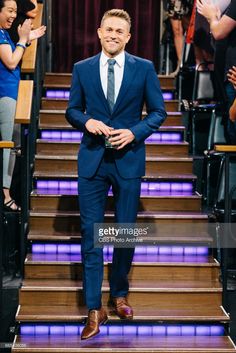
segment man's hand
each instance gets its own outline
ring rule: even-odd
[[[112,145],[113,146],[119,146],[115,149],[119,150],[123,148],[128,144],[132,142],[135,138],[134,134],[128,129],[115,129],[110,131],[110,136],[109,141]]]
[[[111,132],[113,128],[110,127],[105,124],[101,121],[94,119],[92,119],[92,118],[88,120],[85,125],[86,129],[91,133],[95,135],[104,135],[108,137],[110,136],[110,132]]]
[[[197,0],[197,11],[202,15],[210,22],[213,20],[218,19],[220,18],[221,14],[219,7],[216,6],[212,1],[213,0]]]
[[[230,69],[229,70],[227,74],[228,81],[232,83],[234,87],[235,90],[236,88],[236,67],[234,66]]]

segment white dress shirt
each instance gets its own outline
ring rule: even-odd
[[[123,78],[125,59],[125,52],[123,51],[115,57],[113,58],[117,61],[116,62],[114,66],[115,88],[115,103],[118,96],[121,85]],[[108,67],[108,62],[109,57],[105,55],[103,51],[102,52],[100,58],[100,77],[103,90],[105,96],[107,99],[107,87]]]

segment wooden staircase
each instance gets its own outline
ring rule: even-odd
[[[138,222],[153,224],[160,227],[161,231],[158,240],[158,245],[143,247],[142,253],[136,252],[130,276],[130,289],[129,300],[134,309],[134,320],[130,322],[121,321],[114,314],[108,304],[109,294],[108,276],[110,269],[111,254],[109,249],[104,250],[104,267],[103,302],[109,313],[109,321],[107,325],[102,326],[100,335],[87,341],[80,341],[80,334],[87,312],[83,302],[82,287],[82,269],[79,245],[80,241],[80,223],[76,192],[78,139],[71,139],[71,133],[76,131],[67,123],[64,116],[69,94],[63,92],[70,87],[71,74],[47,74],[44,81],[45,93],[50,91],[59,97],[43,98],[40,114],[39,134],[35,164],[34,179],[35,187],[31,196],[30,229],[28,237],[30,244],[30,249],[25,262],[25,278],[20,293],[19,307],[15,318],[19,324],[19,333],[15,338],[12,352],[35,352],[40,353],[59,352],[63,353],[104,351],[126,353],[130,352],[143,353],[151,352],[178,353],[236,352],[235,346],[228,335],[229,317],[221,305],[222,299],[222,289],[219,280],[219,263],[213,258],[211,252],[203,251],[211,245],[212,239],[206,231],[208,216],[201,212],[201,196],[195,191],[196,183],[196,176],[192,174],[193,159],[188,156],[188,145],[184,140],[185,132],[181,122],[181,114],[177,112],[178,102],[174,100],[166,102],[168,117],[159,133],[177,133],[181,138],[178,142],[162,141],[148,141],[146,145],[146,175],[143,179],[144,186],[149,184],[149,189],[143,189],[139,207]],[[113,222],[113,200],[110,194],[105,217],[105,222]],[[174,90],[173,80],[163,75],[160,79],[163,90]],[[180,191],[181,184],[191,186],[189,192]],[[49,138],[42,137],[44,132],[48,133]],[[171,185],[175,185],[175,190],[171,190]]]

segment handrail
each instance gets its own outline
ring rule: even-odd
[[[31,121],[29,125],[29,137],[30,141],[29,162],[31,167],[33,166],[35,153],[38,124],[38,115],[40,107],[41,98],[42,92],[42,85],[46,62],[47,52],[46,41],[46,37],[45,35],[37,40],[33,40],[31,45],[26,50],[23,57],[21,69],[21,80],[33,80],[34,82],[33,100],[32,107]],[[46,14],[45,12],[47,8],[43,2],[38,0],[38,12],[36,18],[33,20],[34,28],[38,28],[42,23],[46,23]],[[27,124],[29,122],[23,121]],[[25,116],[22,117],[25,119]]]
[[[24,261],[26,253],[26,231],[28,227],[29,198],[30,188],[30,177],[29,154],[29,131],[31,124],[31,119],[33,102],[33,98],[34,84],[33,80],[21,80],[19,84],[18,94],[16,107],[15,122],[21,125],[21,203],[22,201],[21,210],[21,228],[20,251],[20,260],[21,272],[23,275]]]
[[[214,148],[215,151],[218,152],[226,152],[224,153],[231,152],[236,152],[236,145],[215,145]]]
[[[230,190],[230,161],[231,157],[236,157],[236,145],[214,145],[214,151],[224,153],[224,245],[221,250],[222,252],[222,274],[223,296],[223,306],[227,309],[227,281],[228,259],[228,242],[230,231],[229,226],[231,221],[232,201],[232,187]]]
[[[33,73],[35,69],[36,62],[37,50],[38,39],[34,40],[33,40],[31,45],[30,46],[26,48],[22,61],[21,70],[22,73]],[[35,29],[42,25],[43,9],[43,4],[38,4],[38,13],[36,17],[32,22],[33,22],[33,26]]]
[[[3,185],[3,175],[1,171],[0,176],[0,320],[2,323],[3,317],[3,296],[2,292],[3,282],[3,231],[3,195],[2,191]],[[2,172],[3,162],[3,149],[6,148],[10,148],[14,147],[14,143],[11,141],[0,141],[0,169]],[[2,334],[1,329],[2,325],[0,325],[0,335],[2,338]]]
[[[1,149],[6,148],[13,148],[14,147],[14,143],[11,141],[0,141],[0,147]]]
[[[33,87],[34,83],[33,80],[21,80],[19,84],[18,96],[17,101],[15,119],[15,123],[24,124],[30,124],[32,107],[33,93]]]

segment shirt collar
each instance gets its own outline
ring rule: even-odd
[[[120,53],[115,57],[114,58],[119,67],[120,67],[124,66],[125,58],[125,52],[123,51]],[[101,54],[100,61],[102,65],[103,66],[107,65],[107,60],[110,59],[102,50]]]

